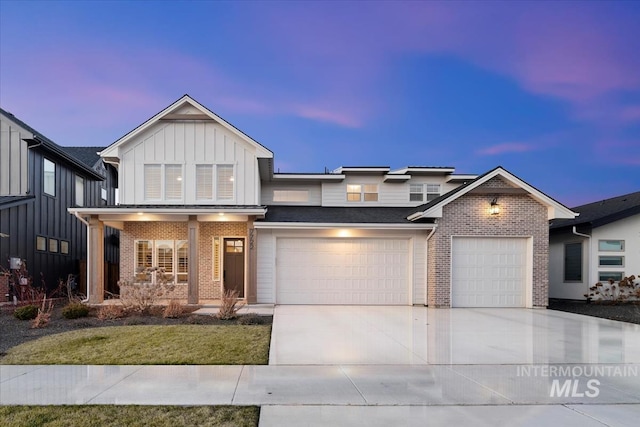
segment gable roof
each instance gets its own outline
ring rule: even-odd
[[[565,219],[553,221],[550,225],[550,229],[557,229],[570,226],[587,225],[592,228],[599,227],[640,213],[640,191],[631,193],[575,207],[572,210],[579,212],[580,216],[574,219]]]
[[[578,215],[559,202],[556,201],[544,193],[509,172],[500,166],[491,170],[439,197],[415,209],[419,212],[416,212],[407,218],[412,221],[416,221],[428,218],[437,218],[442,217],[442,208],[458,198],[480,186],[495,177],[501,177],[510,184],[525,191],[530,196],[548,208],[548,219],[561,218],[573,219]]]
[[[121,146],[137,136],[164,118],[170,119],[173,113],[185,106],[189,105],[196,108],[201,114],[192,116],[199,119],[205,118],[214,121],[222,126],[248,143],[256,147],[259,158],[273,158],[273,153],[268,149],[210,110],[186,94],[176,101],[131,131],[126,134],[100,152],[100,156],[104,158],[118,158],[117,149]],[[188,119],[187,115],[180,114],[180,119]]]
[[[32,134],[33,138],[23,140],[27,142],[29,148],[33,148],[40,147],[46,151],[61,159],[67,163],[80,170],[90,177],[97,180],[101,180],[103,179],[98,173],[74,156],[66,152],[64,148],[51,140],[12,114],[0,108],[0,113],[8,119]]]

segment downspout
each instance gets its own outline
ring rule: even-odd
[[[86,281],[87,284],[86,289],[87,294],[85,299],[80,302],[87,303],[89,300],[89,293],[90,287],[89,283],[90,277],[90,264],[89,259],[90,259],[89,255],[90,251],[90,225],[88,221],[81,217],[77,211],[75,211],[74,216],[87,226],[87,251],[86,276],[87,274]]]
[[[591,269],[590,263],[591,259],[591,236],[587,234],[577,232],[577,227],[573,225],[572,230],[572,234],[577,235],[575,236],[585,237],[588,241],[588,245],[587,258],[588,262],[587,277],[588,282],[587,283],[587,289],[591,281],[591,275],[590,277]]]

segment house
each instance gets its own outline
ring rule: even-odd
[[[550,260],[549,273],[551,298],[583,300],[591,287],[598,282],[606,282],[611,279],[616,282],[627,276],[635,275],[639,277],[640,269],[640,191],[576,207],[571,210],[580,213],[576,219],[556,219],[550,223]]]
[[[6,237],[0,238],[0,261],[4,268],[8,268],[10,258],[25,260],[27,268],[36,286],[41,286],[43,279],[49,289],[55,288],[59,278],[66,278],[68,274],[79,274],[86,257],[87,231],[81,220],[68,214],[67,207],[92,206],[114,201],[101,193],[106,183],[101,172],[84,163],[71,153],[5,110],[0,109],[0,232]],[[1,291],[1,298],[6,295],[6,277]],[[116,264],[119,251],[115,250],[115,257],[107,260]]]
[[[184,96],[100,152],[102,159],[118,169],[120,205],[70,208],[69,212],[88,220],[91,245],[89,257],[91,303],[101,303],[103,284],[101,243],[105,225],[120,229],[120,272],[123,279],[154,281],[146,268],[159,266],[171,274],[175,287],[173,296],[192,303],[219,298],[224,290],[235,290],[248,302],[287,304],[416,304],[440,307],[498,306],[511,307],[546,307],[548,292],[548,219],[575,217],[575,213],[499,166],[479,176],[455,174],[454,167],[342,167],[326,173],[274,173],[274,153],[190,97]]]

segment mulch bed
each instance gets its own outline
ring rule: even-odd
[[[63,300],[54,306],[49,324],[42,328],[32,328],[30,320],[18,320],[13,315],[15,307],[11,305],[0,306],[0,358],[4,355],[9,348],[44,336],[81,329],[99,327],[135,325],[179,325],[183,324],[214,325],[229,325],[242,324],[244,316],[252,316],[252,321],[262,324],[271,324],[274,316],[260,316],[256,320],[255,315],[241,316],[233,320],[220,320],[211,315],[193,314],[200,306],[184,306],[182,315],[177,318],[162,318],[164,307],[153,307],[147,315],[130,314],[123,318],[112,320],[102,320],[97,318],[97,308],[92,307],[88,317],[76,319],[67,319],[62,316],[62,309],[67,302]]]
[[[640,324],[640,303],[636,302],[632,303],[592,303],[587,304],[586,301],[560,300],[553,299],[549,301],[549,309],[567,312],[602,318],[621,321],[631,323]]]

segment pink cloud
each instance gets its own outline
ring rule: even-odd
[[[313,105],[299,105],[292,108],[293,113],[301,117],[314,120],[335,124],[346,127],[357,128],[362,125],[361,120],[354,115],[347,112],[330,109],[326,109]]]
[[[519,152],[525,152],[535,150],[534,146],[525,143],[513,142],[508,143],[504,143],[491,146],[483,148],[477,151],[478,154],[483,155],[497,155],[506,153]]]

